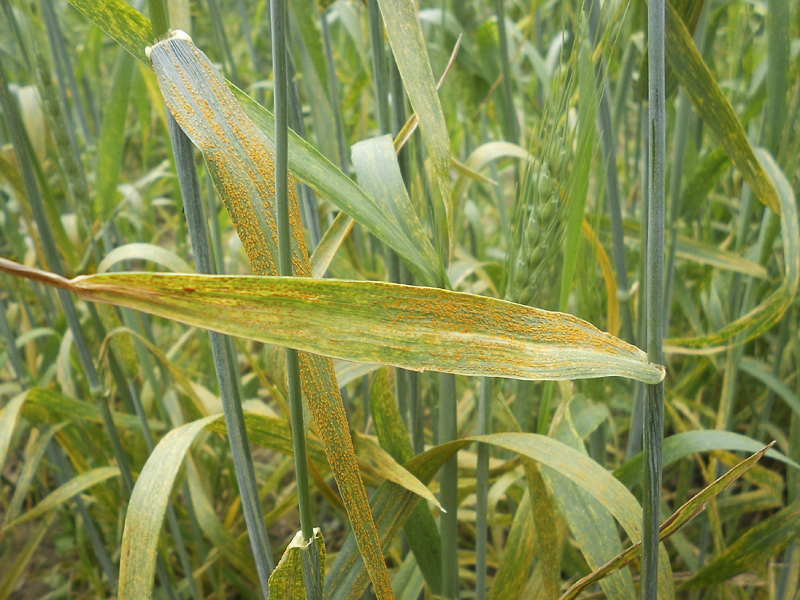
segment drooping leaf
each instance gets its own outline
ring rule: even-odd
[[[121,550],[118,597],[122,600],[128,599],[135,600],[152,598],[155,572],[158,540],[164,516],[174,483],[187,452],[197,436],[206,425],[221,416],[214,415],[193,422],[173,430],[162,439],[153,451],[143,469],[132,492],[127,512]]]
[[[649,363],[644,352],[570,315],[546,311],[491,298],[438,289],[374,282],[354,282],[299,278],[210,276],[149,273],[126,273],[85,276],[70,280],[0,258],[0,270],[69,290],[87,300],[131,308],[209,330],[358,362],[379,362],[408,369],[538,380],[549,379],[559,380],[611,376],[623,376],[649,383],[663,380],[665,368]]]
[[[131,497],[123,539],[123,557],[120,568],[120,598],[151,598],[155,569],[156,547],[168,500],[171,495],[175,481],[188,451],[194,441],[204,429],[226,434],[227,430],[223,415],[216,414],[187,424],[171,431],[159,442],[142,470]],[[293,450],[290,427],[285,420],[256,413],[245,413],[245,423],[249,441],[290,455]],[[405,485],[421,493],[429,500],[437,501],[423,484],[384,453],[382,457],[377,455],[382,450],[368,449],[363,452],[362,464],[368,469],[371,461],[378,460],[381,468],[373,474],[372,480],[376,486],[387,479],[400,488]],[[309,440],[307,448],[309,458],[321,464],[326,462],[326,452],[317,441]],[[211,531],[215,539],[225,543],[221,546],[226,554],[236,553],[234,542],[221,531]],[[249,567],[248,563],[237,559],[235,564],[246,571]],[[193,475],[188,477],[191,484]]]
[[[763,521],[751,527],[723,552],[697,572],[693,578],[683,584],[682,589],[706,588],[723,582],[738,574],[767,560],[778,553],[800,535],[800,502],[795,501]]]
[[[614,519],[608,509],[592,497],[588,492],[551,469],[543,468],[543,474],[566,521],[567,525],[590,568],[595,569],[606,563],[622,551],[622,546]],[[556,428],[554,437],[582,454],[587,455],[585,446],[575,427],[572,417],[572,413],[576,399],[572,398],[565,407]],[[632,579],[629,571],[623,571],[606,578],[601,582],[601,586],[607,597],[632,600],[636,597]]]

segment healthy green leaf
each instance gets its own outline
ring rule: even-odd
[[[752,452],[757,452],[764,446],[760,442],[737,433],[718,430],[706,430],[702,431],[693,431],[676,434],[665,439],[663,446],[663,464],[665,468],[681,459],[696,453],[722,450]],[[642,454],[640,453],[630,459],[614,472],[614,476],[625,485],[630,487],[641,481],[642,467]],[[771,449],[766,452],[767,457],[780,461],[795,468],[800,470],[800,465],[775,450]]]
[[[326,231],[310,258],[313,278],[322,278],[326,272],[337,251],[351,230],[354,224],[354,220],[345,213],[340,212]]]
[[[96,196],[98,200],[101,221],[105,223],[112,215],[116,207],[117,187],[125,144],[125,125],[127,118],[134,61],[130,54],[120,48],[114,71],[111,93],[105,107],[98,147],[98,155]]]
[[[386,135],[356,143],[352,148],[352,161],[361,187],[378,205],[392,222],[395,230],[413,243],[426,261],[425,270],[429,272],[440,272],[445,277],[432,245],[424,231],[408,195],[400,170],[393,142],[391,136]]]

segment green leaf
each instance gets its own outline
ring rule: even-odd
[[[70,398],[52,389],[36,387],[29,390],[27,399],[22,410],[25,418],[37,423],[56,423],[67,420],[74,421],[86,421],[94,423],[103,423],[102,418],[96,404]],[[136,416],[113,411],[111,416],[118,427],[128,429],[141,429],[141,422]],[[148,421],[149,426],[152,431],[162,431],[166,428],[163,423],[155,421]]]
[[[529,151],[519,145],[504,141],[495,141],[482,144],[472,151],[464,164],[469,170],[478,171],[490,163],[499,160],[510,158],[521,160],[528,160],[530,156]],[[453,187],[454,218],[458,221],[461,210],[461,201],[466,195],[475,178],[469,176],[465,173],[460,173]]]
[[[32,430],[27,442],[24,455],[24,462],[17,478],[15,489],[10,501],[7,505],[3,523],[4,531],[10,522],[16,520],[19,512],[28,494],[31,484],[45,454],[47,448],[55,434],[67,424],[63,423],[57,425],[48,427],[42,431],[36,429]]]
[[[597,117],[598,105],[595,90],[594,72],[587,44],[582,44],[581,49],[579,68],[580,95],[578,117],[578,139],[573,172],[569,179],[569,191],[567,226],[559,303],[559,310],[563,311],[567,309],[569,295],[574,277],[578,256],[592,161],[595,149],[594,142],[595,122]]]
[[[381,445],[398,463],[403,464],[415,457],[407,429],[404,424],[391,389],[390,369],[384,367],[375,376],[372,382],[370,397],[370,408],[375,426]],[[404,526],[406,537],[426,582],[435,595],[441,592],[441,539],[434,519],[426,504],[419,503]]]
[[[795,298],[800,280],[800,226],[798,222],[797,209],[793,190],[785,176],[769,154],[762,149],[758,149],[758,158],[774,184],[781,206],[781,226],[785,264],[785,273],[781,286],[750,312],[712,334],[691,338],[673,338],[664,340],[665,353],[710,353],[723,351],[731,346],[721,345],[733,339],[733,345],[739,345],[764,333],[778,323]]]
[[[678,14],[669,2],[666,2],[666,57],[691,101],[696,112],[726,151],[734,164],[760,201],[777,213],[782,211],[782,203],[777,190],[757,158],[744,129],[733,108],[704,62],[689,32]]]
[[[725,550],[696,573],[694,577],[682,585],[680,589],[695,589],[701,587],[707,587],[721,583],[742,572],[766,561],[779,552],[800,535],[800,501],[796,501],[764,520],[750,528]]]
[[[767,270],[755,261],[749,260],[734,253],[706,243],[682,236],[678,236],[676,254],[678,258],[758,278],[767,279],[768,275]],[[637,221],[626,219],[624,223],[625,235],[628,241],[638,244],[641,240],[640,225]],[[609,219],[604,216],[601,220],[604,228],[608,227]]]
[[[346,238],[355,223],[353,219],[343,212],[340,212],[326,231],[310,258],[313,278],[323,278],[326,272],[337,251]]]
[[[360,186],[377,203],[393,224],[396,232],[416,246],[426,262],[424,267],[427,272],[442,272],[442,277],[446,277],[439,263],[432,245],[425,233],[408,195],[400,170],[394,145],[391,136],[387,135],[359,142],[352,146],[352,161]]]
[[[702,159],[697,169],[685,186],[681,194],[680,207],[689,214],[696,214],[706,203],[708,196],[715,187],[726,170],[730,167],[731,161],[723,148],[717,148]],[[766,273],[762,276],[766,278]]]
[[[443,510],[437,498],[428,488],[412,475],[387,453],[373,439],[354,432],[353,442],[357,454],[359,466],[362,470],[372,472],[378,480],[386,479],[414,492],[441,510]]]
[[[186,478],[190,489],[192,505],[199,525],[203,533],[230,563],[252,581],[258,581],[258,576],[252,553],[249,548],[245,549],[224,526],[217,516],[202,484],[195,464],[190,455],[186,459]]]
[[[302,68],[302,75],[299,79],[306,91],[307,102],[310,107],[316,143],[321,152],[336,165],[341,163],[336,135],[334,114],[329,100],[330,96],[327,79],[327,68],[321,40],[322,36],[317,26],[317,11],[316,0],[298,0],[289,4],[291,18],[290,22],[294,25],[292,39],[299,52],[295,51],[294,56],[298,58]]]
[[[115,467],[100,467],[80,474],[50,493],[34,507],[16,519],[3,526],[3,533],[23,523],[39,517],[56,508],[81,492],[113,477],[119,476],[119,469]]]
[[[104,223],[111,217],[116,207],[117,188],[125,144],[125,125],[127,118],[134,61],[130,54],[120,48],[114,71],[111,92],[105,107],[98,147],[98,157],[96,195],[100,209],[100,219]]]
[[[681,433],[665,438],[663,446],[663,466],[666,467],[681,459],[696,453],[718,450],[757,452],[762,448],[763,444],[751,438],[736,433],[718,430],[702,430]],[[642,474],[642,454],[640,453],[630,459],[614,472],[614,476],[625,485],[630,487],[640,482]],[[780,461],[795,468],[800,470],[800,465],[777,451],[771,449],[766,453],[767,457]]]
[[[314,528],[314,539],[307,542],[303,540],[302,532],[298,532],[289,544],[282,557],[269,579],[269,587],[270,597],[274,600],[302,600],[307,598],[305,576],[303,562],[312,560],[313,552],[310,547],[311,543],[315,545],[318,558],[317,572],[325,573],[326,549],[320,529]],[[318,597],[322,598],[322,592],[320,588]]]
[[[19,265],[0,258],[0,269],[11,273],[32,275],[44,282],[67,288],[86,300],[132,308],[202,328],[356,362],[377,362],[414,370],[430,370],[467,375],[483,375],[538,380],[623,376],[649,383],[662,381],[665,368],[647,362],[644,352],[577,318],[491,298],[451,291],[374,282],[354,282],[298,278],[209,276],[154,273],[121,273],[80,277],[70,282],[37,270],[21,270]]]
[[[608,472],[587,456],[554,439],[535,434],[502,433],[485,436],[474,436],[439,445],[416,457],[404,465],[424,483],[428,482],[445,462],[457,451],[474,442],[483,442],[530,458],[556,471],[585,490],[605,507],[620,523],[634,543],[641,539],[641,507],[628,490]],[[382,544],[386,544],[396,536],[416,505],[418,497],[394,484],[386,483],[375,492],[371,502]],[[359,599],[368,582],[352,538],[347,539],[329,573],[326,583],[330,600]],[[659,561],[666,598],[672,598],[672,574],[666,551],[661,547]]]
[[[182,273],[191,273],[195,271],[187,262],[170,250],[152,244],[142,243],[131,243],[114,248],[97,266],[97,273],[103,273],[109,271],[112,266],[124,260],[147,260],[162,266],[173,272]]]
[[[772,368],[762,361],[749,357],[742,357],[739,363],[739,369],[757,379],[777,394],[792,410],[800,418],[800,400],[795,392],[794,392],[781,380],[772,373]]]
[[[659,540],[664,540],[676,532],[696,516],[703,511],[708,501],[718,495],[749,470],[768,450],[768,446],[738,464],[727,473],[705,488],[682,506],[660,526]],[[633,561],[641,552],[641,542],[633,545],[604,565],[571,586],[569,590],[562,596],[561,600],[570,600],[578,596],[580,592],[590,585],[608,576],[612,573]]]
[[[504,548],[503,559],[499,566],[488,596],[490,600],[514,599],[518,598],[530,574],[532,559],[536,554],[538,529],[534,525],[534,520],[530,497],[530,492],[526,489],[514,515]]]
[[[446,223],[441,224],[438,232],[442,237],[447,254],[444,262],[447,267],[453,242],[453,210],[449,179],[451,161],[450,140],[429,60],[416,6],[413,0],[378,0],[389,41],[411,105],[418,119],[423,140],[431,159],[446,217]]]
[[[521,457],[528,484],[534,523],[536,531],[536,544],[535,551],[538,558],[543,580],[544,598],[555,600],[558,596],[561,583],[561,546],[559,538],[557,525],[558,515],[553,496],[548,492],[540,469],[534,461],[526,457]],[[525,553],[522,558],[529,561],[530,553]]]
[[[0,412],[0,471],[4,468],[7,454],[13,440],[14,436],[19,420],[22,407],[28,396],[28,392],[24,392],[16,396],[6,404]]]
[[[118,596],[121,600],[130,599],[149,599],[153,597],[153,584],[155,572],[158,540],[164,516],[178,472],[191,445],[205,426],[222,416],[214,415],[193,422],[170,431],[159,443],[148,458],[132,492],[126,517],[121,552]]]
[[[550,469],[544,468],[543,474],[553,494],[567,525],[590,568],[595,570],[623,551],[617,527],[610,512],[581,487]],[[582,439],[576,429],[571,416],[577,399],[573,397],[565,408],[554,437],[584,455],[588,456]],[[601,586],[607,597],[628,600],[634,600],[636,596],[631,576],[628,570],[608,577],[601,582]]]

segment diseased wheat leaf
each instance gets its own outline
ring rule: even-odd
[[[560,380],[614,376],[623,376],[650,384],[664,380],[665,368],[648,362],[644,352],[574,316],[533,308],[496,299],[439,289],[375,282],[358,282],[299,278],[184,275],[160,273],[126,273],[85,276],[69,280],[0,258],[0,270],[70,290],[86,300],[131,308],[209,330],[357,362],[377,362],[414,370],[428,370],[474,376],[496,376],[534,380]]]

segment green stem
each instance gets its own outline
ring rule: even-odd
[[[241,402],[239,387],[234,377],[236,370],[236,361],[227,337],[217,333],[209,332],[212,352],[229,438],[236,476],[242,501],[242,506],[264,598],[268,598],[268,580],[274,566],[263,516]],[[197,270],[202,274],[215,274],[208,236],[207,227],[200,190],[200,185],[191,143],[169,112],[168,122],[190,237],[194,251]]]
[[[648,14],[649,55],[648,59],[649,81],[648,101],[649,105],[648,130],[650,134],[649,169],[648,218],[646,319],[647,323],[647,353],[650,362],[663,364],[663,301],[665,209],[666,135],[665,88],[665,0],[650,0]],[[658,560],[664,417],[664,383],[647,386],[645,398],[643,448],[644,456],[643,499],[642,576],[641,592],[643,600],[656,600],[658,587]]]
[[[159,40],[169,32],[169,20],[166,3],[162,0],[148,0],[148,7],[153,36],[155,40]]]
[[[376,89],[376,99],[378,122],[381,134],[391,133],[391,118],[389,110],[388,97],[389,88],[387,78],[387,73],[383,37],[383,26],[377,0],[369,0],[370,37],[371,37],[373,65],[373,73]]]
[[[458,530],[457,516],[458,500],[458,470],[457,459],[455,455],[442,466],[440,478],[440,502],[446,513],[441,516],[442,566],[442,595],[446,598],[453,600],[458,598],[458,558],[457,554]],[[439,373],[439,394],[440,410],[438,427],[439,431],[438,443],[443,444],[457,439],[457,412],[455,376],[451,374]]]
[[[477,480],[476,497],[476,600],[485,600],[486,596],[488,514],[489,464],[489,445],[480,442],[477,447],[477,467],[476,476]],[[491,435],[493,386],[493,379],[486,377],[482,377],[479,401],[478,426],[478,435]]]
[[[321,12],[320,17],[322,31],[324,44],[331,100],[331,106],[333,110],[342,171],[345,175],[349,175],[348,149],[344,131],[341,102],[339,96],[339,83],[335,68],[330,30],[328,23],[327,12]]]
[[[598,113],[598,125],[601,135],[601,145],[606,177],[605,177],[607,197],[612,229],[613,255],[619,290],[624,293],[629,290],[627,267],[625,252],[623,223],[616,158],[616,143],[614,138],[609,93],[606,85],[605,68],[602,60],[596,67],[596,83],[600,101]],[[595,47],[600,45],[600,6],[598,0],[594,0],[585,6],[589,14],[589,30]],[[625,339],[630,343],[635,344],[635,337],[629,299],[624,294],[620,304],[623,332]]]
[[[518,144],[520,137],[519,124],[513,101],[511,81],[510,63],[509,59],[507,37],[505,24],[504,5],[504,0],[495,0],[496,9],[498,33],[503,80],[503,84],[506,119],[506,135],[510,141]]]
[[[289,211],[288,148],[288,110],[289,98],[286,49],[286,13],[284,0],[271,0],[271,24],[272,30],[275,113],[275,181],[280,275],[293,276],[291,243],[292,233]],[[312,540],[313,534],[303,418],[299,363],[297,351],[287,348],[286,353],[289,401],[301,528],[304,540]]]

